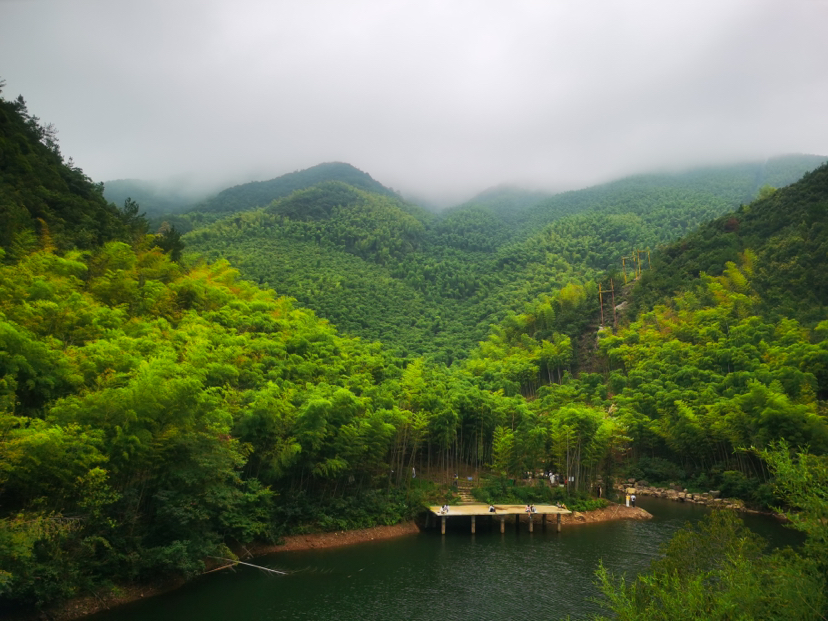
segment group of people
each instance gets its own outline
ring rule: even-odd
[[[558,486],[563,487],[567,481],[567,476],[556,473],[551,472],[545,473],[545,476],[548,477],[551,486]],[[575,480],[575,476],[569,476],[569,484],[574,484]]]
[[[534,504],[526,504],[524,511],[526,513],[536,513],[536,508]],[[438,514],[445,514],[449,513],[450,508],[448,504],[444,504],[439,508]],[[496,513],[496,508],[494,505],[490,505],[488,509],[488,513]],[[559,501],[556,504],[556,507],[566,509],[566,506]],[[632,500],[632,505],[633,507],[635,502],[635,498],[633,495]]]

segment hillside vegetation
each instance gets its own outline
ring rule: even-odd
[[[486,334],[490,325],[510,311],[519,312],[525,302],[573,283],[584,284],[608,272],[615,274],[615,283],[623,282],[622,256],[630,262],[634,249],[654,249],[692,231],[701,224],[735,208],[756,190],[756,184],[769,176],[781,178],[814,163],[817,158],[788,157],[766,163],[672,175],[640,177],[553,197],[516,213],[473,204],[434,216],[391,196],[348,190],[342,185],[323,183],[278,200],[262,212],[244,212],[211,224],[212,215],[194,212],[184,229],[195,228],[185,239],[190,251],[212,259],[228,257],[246,278],[274,287],[311,308],[349,334],[380,341],[402,356],[426,354],[446,363],[464,357]],[[581,323],[568,331],[574,339]]]
[[[54,244],[58,249],[89,248],[110,240],[127,238],[137,223],[124,214],[104,199],[101,185],[93,184],[80,168],[70,160],[65,164],[59,148],[56,129],[50,125],[42,125],[37,118],[29,113],[22,96],[15,100],[0,99],[0,223],[0,246],[9,258],[20,257],[40,243]]]
[[[3,102],[3,137],[15,157],[3,159],[3,200],[13,231],[0,256],[0,607],[42,607],[84,593],[102,593],[127,583],[199,574],[207,556],[231,557],[233,546],[293,533],[388,524],[413,517],[426,500],[445,502],[451,473],[464,469],[490,473],[490,495],[527,471],[550,470],[563,475],[568,487],[522,490],[526,498],[583,502],[597,486],[625,476],[700,491],[715,489],[761,508],[782,502],[801,511],[794,523],[809,536],[803,550],[768,556],[729,519],[713,519],[704,532],[679,537],[660,565],[635,588],[600,573],[612,609],[622,618],[644,618],[677,591],[690,596],[677,601],[699,619],[720,610],[721,597],[737,608],[776,614],[792,601],[814,619],[825,613],[828,324],[820,291],[797,292],[796,287],[823,278],[828,165],[736,211],[661,251],[654,247],[726,211],[737,192],[725,180],[698,194],[664,184],[557,218],[522,239],[501,235],[496,213],[478,205],[435,217],[395,197],[328,180],[190,231],[185,255],[174,228],[152,236],[133,201],[118,209],[104,201],[99,188],[39,139],[49,134],[19,103]],[[598,287],[605,291],[613,279],[619,297],[641,308],[615,327],[606,298],[604,326],[599,326]],[[653,269],[623,288],[619,258],[651,245]],[[718,557],[697,545],[714,532]],[[413,469],[430,472],[434,481],[409,476]],[[676,558],[686,562],[687,572],[674,572]]]
[[[265,206],[274,200],[287,196],[296,191],[305,189],[323,182],[338,181],[359,189],[389,196],[395,196],[394,192],[374,180],[367,174],[346,163],[333,162],[321,164],[299,171],[295,171],[267,181],[245,183],[224,190],[214,197],[207,199],[192,208],[198,211],[227,213],[247,210]]]
[[[825,319],[828,302],[828,283],[819,275],[828,273],[828,227],[825,222],[828,209],[828,169],[824,166],[806,175],[799,183],[778,190],[768,187],[759,200],[705,224],[681,241],[670,245],[656,256],[653,270],[644,276],[636,295],[638,306],[642,308],[687,286],[703,272],[715,276],[722,274],[728,262],[736,262],[748,252],[753,285],[761,296],[763,312],[770,315],[794,317],[811,324]]]

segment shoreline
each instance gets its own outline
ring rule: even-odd
[[[562,520],[562,526],[573,526],[582,524],[599,523],[621,520],[648,520],[653,518],[653,515],[640,507],[628,507],[622,504],[611,503],[606,507],[587,512],[574,512],[570,515],[563,515]]]
[[[423,532],[416,522],[411,521],[389,526],[380,526],[357,530],[291,535],[285,537],[282,544],[255,544],[234,550],[239,559],[245,560],[278,553],[342,547],[375,541],[381,541]],[[74,621],[102,611],[147,598],[163,594],[184,586],[188,582],[182,578],[153,585],[131,585],[118,587],[116,595],[92,595],[76,597],[55,608],[20,616],[12,617],[12,621],[29,621],[47,619],[55,621]],[[562,516],[562,525],[567,526],[606,522],[626,519],[643,520],[651,519],[652,515],[639,507],[629,507],[611,503],[608,507],[587,512],[574,512],[570,515]],[[201,575],[225,569],[233,565],[209,562]]]
[[[283,544],[255,544],[247,548],[248,552],[245,556],[251,558],[283,552],[289,552],[340,547],[373,541],[379,541],[422,532],[414,521],[409,521],[390,526],[379,526],[363,529],[285,536]]]
[[[746,506],[745,501],[740,499],[721,497],[720,492],[715,490],[705,493],[689,493],[685,488],[682,492],[677,489],[653,487],[641,482],[619,483],[614,489],[623,494],[636,494],[643,497],[650,496],[656,498],[662,498],[677,502],[702,505],[714,509],[728,509],[747,514],[771,516],[781,522],[786,523],[790,521],[786,514],[773,511],[766,511],[754,509]]]
[[[358,530],[291,535],[285,537],[282,544],[269,544],[259,543],[238,548],[233,550],[241,561],[277,553],[341,547],[374,541],[380,541],[407,535],[419,533],[420,529],[413,520],[390,526],[380,526]],[[117,594],[101,595],[89,595],[76,597],[56,607],[10,617],[10,621],[41,621],[45,619],[56,621],[73,621],[126,604],[163,594],[177,589],[187,584],[187,580],[180,578],[157,584],[118,586]],[[205,564],[205,571],[195,578],[213,572],[223,570],[234,565],[208,560]]]

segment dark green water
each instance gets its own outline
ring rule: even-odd
[[[553,528],[528,534],[525,522],[520,532],[508,527],[504,535],[479,523],[477,535],[470,535],[468,523],[459,518],[444,538],[433,531],[386,541],[328,550],[285,553],[255,560],[257,564],[293,572],[283,578],[250,567],[207,575],[176,591],[91,617],[95,621],[215,621],[233,619],[260,621],[324,619],[359,620],[473,620],[523,618],[542,619],[579,618],[602,609],[587,599],[598,596],[592,577],[600,558],[611,571],[638,572],[646,570],[663,542],[687,521],[695,522],[708,512],[702,507],[646,498],[640,504],[656,517],[648,522],[625,521],[565,528],[559,535]],[[798,543],[800,538],[768,517],[747,516],[749,525],[777,546]]]

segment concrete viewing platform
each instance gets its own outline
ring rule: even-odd
[[[476,533],[476,516],[488,516],[492,519],[500,517],[500,532],[505,533],[505,520],[507,515],[515,515],[516,526],[519,526],[521,514],[528,516],[529,533],[533,531],[533,524],[537,516],[541,516],[541,525],[545,528],[548,515],[557,515],[557,532],[561,531],[561,515],[568,515],[572,513],[570,510],[553,505],[534,505],[535,511],[531,513],[526,511],[526,505],[494,505],[495,511],[490,513],[490,505],[480,504],[467,504],[463,505],[450,506],[447,513],[442,512],[439,506],[429,506],[430,514],[441,518],[441,533],[445,534],[447,517],[471,517],[471,532]]]

